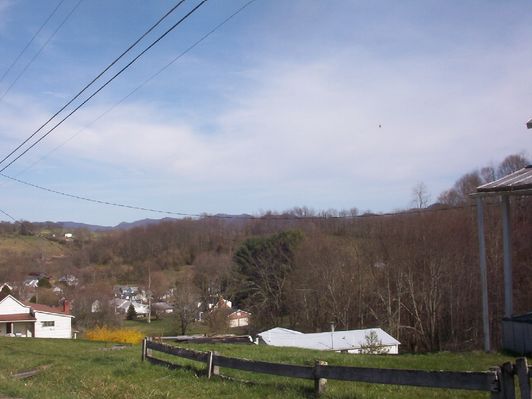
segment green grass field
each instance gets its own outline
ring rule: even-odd
[[[233,381],[216,378],[209,380],[203,375],[205,366],[200,363],[182,360],[176,360],[183,368],[172,370],[140,362],[140,346],[128,346],[124,349],[113,349],[113,344],[78,340],[56,340],[7,338],[1,337],[0,342],[0,397],[28,398],[225,398],[304,398],[313,396],[313,381],[249,373],[223,369],[221,373],[245,381]],[[199,345],[193,347],[202,350],[215,350],[225,355],[244,358],[296,364],[312,364],[317,359],[327,360],[330,364],[359,366],[443,370],[487,370],[490,366],[499,365],[512,358],[500,354],[468,353],[459,354],[445,353],[421,355],[375,356],[346,355],[304,350],[248,345]],[[326,398],[486,398],[490,395],[469,391],[454,391],[329,381]],[[17,380],[11,375],[37,367],[43,369],[39,374],[24,380]]]

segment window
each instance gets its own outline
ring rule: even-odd
[[[55,321],[42,321],[41,324],[42,322],[42,327],[54,327],[55,325]]]

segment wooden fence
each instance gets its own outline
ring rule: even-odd
[[[473,390],[489,392],[492,399],[516,399],[516,394],[514,377],[518,378],[518,389],[521,399],[532,399],[530,379],[532,378],[532,369],[527,364],[527,358],[517,358],[515,364],[508,362],[499,367],[495,367],[486,372],[431,371],[333,366],[321,361],[316,361],[315,366],[308,366],[274,363],[221,356],[215,352],[202,352],[178,347],[154,341],[148,338],[142,342],[142,359],[154,364],[161,365],[172,368],[180,367],[173,363],[153,357],[152,350],[199,362],[206,363],[206,373],[209,378],[213,375],[220,375],[220,367],[259,373],[314,380],[315,392],[317,396],[325,390],[327,379],[371,383],[451,389]]]

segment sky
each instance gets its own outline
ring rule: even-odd
[[[256,0],[159,74],[162,68],[236,11],[247,4],[249,0],[210,0],[32,149],[1,173],[42,187],[92,199],[186,214],[256,214],[305,206],[316,210],[357,208],[361,211],[388,212],[411,207],[413,188],[423,181],[434,201],[462,175],[480,167],[501,162],[507,155],[522,152],[531,157],[532,132],[524,125],[532,116],[532,25],[527,17],[532,13],[531,1],[460,1]],[[0,0],[0,76],[6,75],[0,82],[0,160],[14,150],[178,1],[106,0]],[[104,225],[170,215],[85,202],[27,186],[0,176],[0,209],[17,220],[42,221],[73,221]],[[195,6],[200,0],[187,0],[106,75],[107,79]],[[9,67],[59,3],[59,7],[10,71]],[[0,213],[0,220],[11,220]]]

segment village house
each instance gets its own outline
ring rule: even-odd
[[[110,301],[110,305],[115,309],[115,314],[121,314],[126,315],[130,306],[133,305],[135,312],[138,317],[148,317],[149,309],[148,305],[139,302],[127,300],[125,299],[115,298]]]
[[[75,317],[70,314],[69,304],[66,300],[61,307],[52,307],[40,304],[26,303],[19,301],[10,294],[0,301],[0,335],[16,337],[59,338],[72,338],[72,319]]]
[[[232,328],[248,326],[250,321],[251,313],[243,310],[232,307],[232,303],[230,300],[226,300],[220,297],[216,304],[209,308],[211,313],[215,312],[223,315],[229,327]]]

